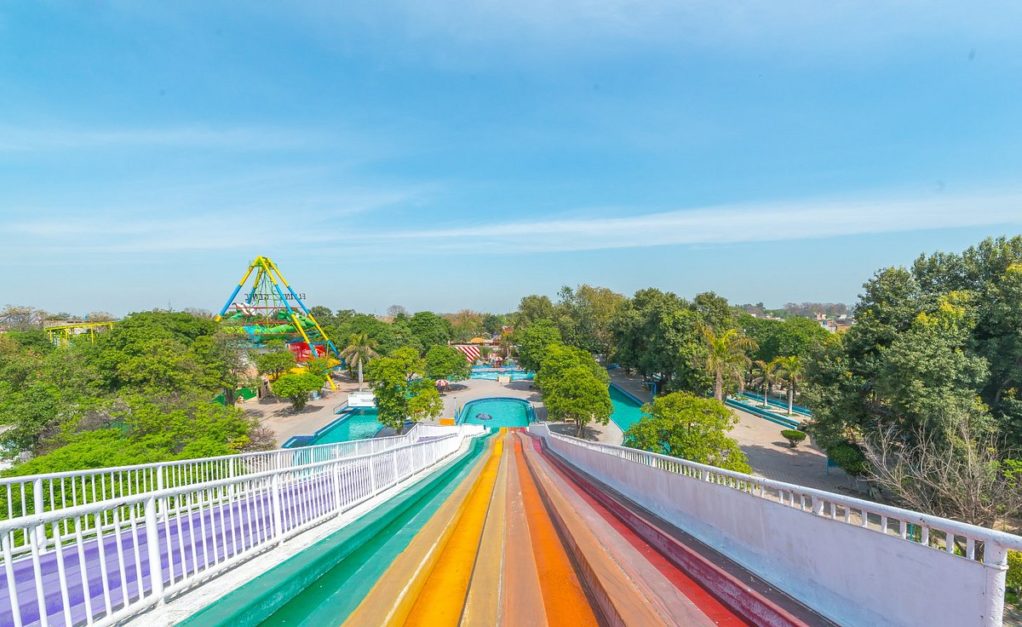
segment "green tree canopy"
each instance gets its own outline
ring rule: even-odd
[[[527,370],[538,371],[549,345],[562,342],[560,332],[555,323],[549,320],[538,320],[523,329],[516,329],[514,336],[514,341],[516,345],[519,364]]]
[[[297,412],[303,409],[308,402],[310,393],[321,390],[326,378],[310,372],[301,373],[287,374],[282,375],[271,384],[271,390],[275,396],[288,399],[292,404],[293,410]]]
[[[374,392],[380,423],[401,433],[406,420],[416,421],[439,415],[442,410],[442,403],[435,402],[439,397],[433,380],[424,378],[426,364],[415,349],[405,347],[369,363],[366,374]]]
[[[514,323],[516,329],[521,329],[526,327],[531,324],[540,320],[553,320],[555,317],[555,308],[549,297],[542,295],[528,295],[521,299],[517,310],[514,315],[515,320]]]
[[[670,389],[674,384],[691,389],[705,389],[709,384],[705,374],[695,364],[696,357],[702,351],[699,315],[682,299],[672,293],[650,288],[639,291],[621,307],[611,325],[616,344],[615,357],[622,366],[633,368],[646,377],[659,379],[661,390]]]
[[[421,346],[420,352],[427,350],[432,346],[448,344],[452,337],[452,330],[450,322],[444,318],[432,312],[422,311],[412,315],[407,324],[412,334],[418,339]]]
[[[270,376],[276,376],[293,368],[297,363],[294,355],[289,349],[282,349],[256,354],[253,358],[259,373]]]
[[[814,412],[813,434],[824,447],[894,428],[912,438],[924,429],[944,429],[944,415],[971,415],[973,430],[997,429],[1008,449],[1022,446],[1022,237],[987,239],[960,254],[948,253],[921,256],[910,269],[888,268],[878,271],[866,284],[855,310],[855,324],[837,340],[826,345],[807,362],[803,394]]]
[[[346,344],[341,350],[340,355],[350,369],[355,367],[360,388],[364,381],[364,365],[379,356],[377,349],[378,343],[365,332],[356,332],[349,335]]]
[[[595,375],[592,369],[583,365],[575,365],[562,372],[558,378],[548,379],[544,385],[544,401],[548,414],[548,419],[556,421],[575,421],[579,436],[583,433],[585,426],[593,422],[606,425],[613,410],[606,382]]]
[[[566,286],[561,289],[556,310],[557,323],[565,343],[601,356],[609,356],[614,350],[614,338],[611,327],[611,323],[626,300],[624,296],[605,288],[583,284],[574,289]]]
[[[593,357],[590,353],[584,350],[558,343],[548,345],[539,370],[536,374],[535,383],[545,394],[547,387],[565,378],[567,372],[575,368],[584,368],[590,371],[594,377],[605,385],[609,385],[609,377],[607,372]]]
[[[727,388],[732,384],[740,380],[749,362],[748,352],[755,350],[755,342],[743,335],[739,329],[725,329],[719,332],[710,327],[702,327],[705,351],[701,357],[701,363],[714,382],[714,395],[715,399],[722,402]]]
[[[471,370],[471,366],[462,352],[451,346],[438,346],[431,347],[427,352],[425,358],[425,376],[431,379],[446,379],[452,381],[460,381],[469,377]]]
[[[677,457],[730,470],[747,473],[751,472],[747,459],[735,440],[726,435],[738,420],[724,404],[714,399],[703,398],[684,392],[674,392],[658,398],[643,407],[643,411],[648,415],[630,428],[625,435],[626,446]]]

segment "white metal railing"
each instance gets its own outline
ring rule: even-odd
[[[57,511],[90,503],[205,482],[232,478],[267,471],[307,465],[312,463],[383,451],[416,441],[420,436],[414,427],[404,435],[253,453],[125,466],[10,477],[0,479],[0,520],[18,518],[50,511]],[[8,533],[8,539],[15,555],[27,550],[27,528],[22,534]]]
[[[27,624],[110,624],[154,604],[176,592],[271,547],[406,480],[457,451],[464,437],[461,430],[448,428],[446,433],[372,452],[294,464],[282,451],[267,456],[281,467],[246,467],[244,474],[228,477],[211,475],[207,481],[124,494],[120,493],[54,510],[25,514],[0,522],[3,573],[0,577],[0,624],[20,626]],[[14,549],[18,542],[27,554],[19,558]],[[413,432],[390,441],[420,437]],[[248,460],[251,456],[231,456]]]
[[[669,456],[631,448],[592,442],[551,432],[546,425],[535,425],[529,430],[560,444],[585,448],[665,471],[732,488],[747,494],[774,501],[814,515],[892,535],[904,540],[993,566],[1005,566],[1008,550],[1022,551],[1022,537],[949,519],[806,487],[722,469]]]

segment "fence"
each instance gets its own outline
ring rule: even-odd
[[[0,538],[4,571],[0,583],[0,624],[108,624],[122,619],[359,504],[409,478],[458,451],[464,436],[462,430],[448,428],[445,432],[419,439],[418,431],[392,438],[177,463],[21,478],[15,490],[26,496],[42,493],[49,497],[39,509],[0,521]],[[71,504],[52,509],[61,488],[77,485],[83,479],[91,489],[70,492]],[[113,492],[93,491],[91,486],[113,485]]]
[[[828,616],[849,624],[1001,624],[1007,550],[1022,550],[1022,537],[909,510],[722,469],[636,449],[595,443],[556,434],[541,425],[529,429],[544,437],[554,452],[652,511],[664,517]]]

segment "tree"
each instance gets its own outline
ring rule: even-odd
[[[752,384],[755,386],[762,386],[763,392],[763,407],[769,406],[769,397],[772,387],[779,377],[780,364],[776,360],[768,362],[761,360],[757,360],[753,362],[753,371],[755,375]]]
[[[0,330],[13,330],[24,331],[43,328],[42,327],[47,315],[44,311],[35,309],[31,307],[7,305],[2,309],[0,309]]]
[[[542,295],[528,295],[521,299],[516,313],[514,326],[517,328],[523,328],[539,320],[553,320],[555,317],[555,309],[553,304],[549,297]]]
[[[548,387],[554,386],[566,377],[566,373],[576,368],[584,368],[605,385],[609,385],[609,376],[606,370],[587,351],[555,342],[548,345],[539,370],[536,374],[535,383],[540,390],[546,393]]]
[[[744,372],[749,360],[746,352],[755,349],[755,343],[736,329],[727,329],[720,333],[715,332],[711,327],[703,327],[702,331],[705,347],[705,353],[702,358],[703,365],[714,381],[714,397],[723,403],[725,384],[739,379]]]
[[[290,350],[284,349],[257,354],[254,357],[254,361],[260,374],[275,377],[293,368],[297,363],[294,355]]]
[[[492,336],[496,336],[502,332],[504,327],[508,324],[507,315],[484,314],[482,321],[484,331]]]
[[[697,294],[693,300],[692,307],[698,315],[704,325],[716,329],[723,329],[735,327],[736,321],[736,314],[726,299],[711,291]]]
[[[367,377],[373,387],[380,423],[401,433],[406,419],[417,420],[437,415],[442,411],[442,405],[438,406],[434,399],[439,398],[434,381],[424,378],[426,364],[415,349],[405,347],[369,363]]]
[[[802,359],[797,356],[788,356],[784,357],[780,357],[775,360],[778,375],[784,382],[787,389],[788,411],[788,415],[793,415],[794,397],[796,392],[801,383],[804,372],[804,365]]]
[[[685,301],[674,294],[651,288],[639,291],[620,308],[611,325],[615,344],[614,355],[622,366],[633,368],[645,377],[659,379],[661,392],[675,385],[693,390],[705,388],[709,383],[704,374],[694,366],[702,349],[698,315]]]
[[[540,367],[548,346],[552,344],[561,342],[560,332],[555,324],[549,320],[538,320],[523,329],[517,329],[514,334],[514,340],[517,346],[518,363],[524,368],[531,371],[538,371]]]
[[[624,296],[605,288],[583,284],[574,289],[564,286],[559,293],[559,301],[556,308],[557,322],[565,343],[601,356],[609,356],[615,347],[611,324],[618,311],[626,300]]]
[[[192,344],[192,350],[197,358],[203,373],[202,387],[219,388],[223,392],[225,405],[234,405],[236,391],[246,378],[248,366],[243,357],[243,353],[234,337],[218,331],[215,335],[198,337]]]
[[[806,318],[794,317],[783,320],[762,319],[743,314],[739,319],[739,325],[745,334],[757,342],[757,348],[752,356],[756,359],[768,362],[780,356],[796,356],[806,359],[831,339],[831,334],[814,321]]]
[[[950,408],[944,416],[944,422],[953,425],[949,430],[936,430],[917,425],[913,434],[906,434],[893,426],[865,437],[862,448],[868,463],[866,473],[869,480],[909,508],[990,528],[1001,518],[1013,518],[1022,512],[1022,462],[1008,463],[1002,444],[990,431],[976,433],[971,417]]]
[[[577,435],[582,436],[586,425],[593,421],[606,426],[613,409],[607,384],[593,373],[592,369],[579,365],[566,369],[558,378],[546,381],[544,389],[544,401],[549,419],[557,421],[575,421],[577,428]]]
[[[417,379],[409,383],[410,396],[408,396],[407,415],[413,422],[432,419],[440,415],[443,410],[443,402],[433,381],[429,379]]]
[[[449,314],[445,316],[449,323],[451,330],[453,340],[458,341],[467,341],[476,337],[483,333],[484,329],[483,320],[483,314],[465,309],[453,314]]]
[[[674,392],[658,398],[644,406],[643,410],[648,416],[632,426],[625,434],[625,446],[673,456],[738,472],[751,472],[747,459],[735,440],[726,435],[738,421],[729,409],[718,400],[703,398],[684,392]]]
[[[376,350],[377,344],[367,333],[361,332],[351,334],[348,339],[346,346],[340,351],[341,358],[344,359],[349,368],[353,367],[357,369],[357,375],[360,389],[361,391],[364,381],[363,370],[365,364],[379,356]]]
[[[293,410],[297,412],[302,410],[308,402],[310,393],[320,390],[325,382],[325,378],[309,372],[282,375],[271,384],[271,389],[274,395],[281,398],[286,398],[291,401]]]
[[[408,327],[421,344],[421,352],[435,345],[446,345],[451,340],[452,334],[450,322],[435,313],[427,311],[422,311],[414,314],[408,321]]]
[[[431,379],[444,379],[452,381],[458,381],[468,378],[471,372],[471,366],[462,352],[450,346],[434,346],[427,351],[425,358],[425,376]]]

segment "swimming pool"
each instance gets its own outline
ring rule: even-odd
[[[459,424],[474,424],[492,427],[527,427],[535,418],[531,404],[524,400],[509,398],[490,398],[471,401],[464,406],[459,414]]]
[[[616,385],[610,385],[610,397],[613,408],[611,418],[618,427],[625,431],[640,420],[646,415],[641,410],[642,404],[638,402],[635,398],[621,390]]]
[[[342,411],[340,417],[310,436],[294,436],[284,444],[282,448],[290,448],[322,444],[329,444],[371,438],[375,436],[384,427],[378,422],[376,407],[368,408],[350,408]]]
[[[518,368],[504,367],[506,368],[495,368],[475,366],[472,369],[470,376],[471,379],[497,380],[499,376],[509,376],[512,381],[531,380],[534,378],[534,373]]]

